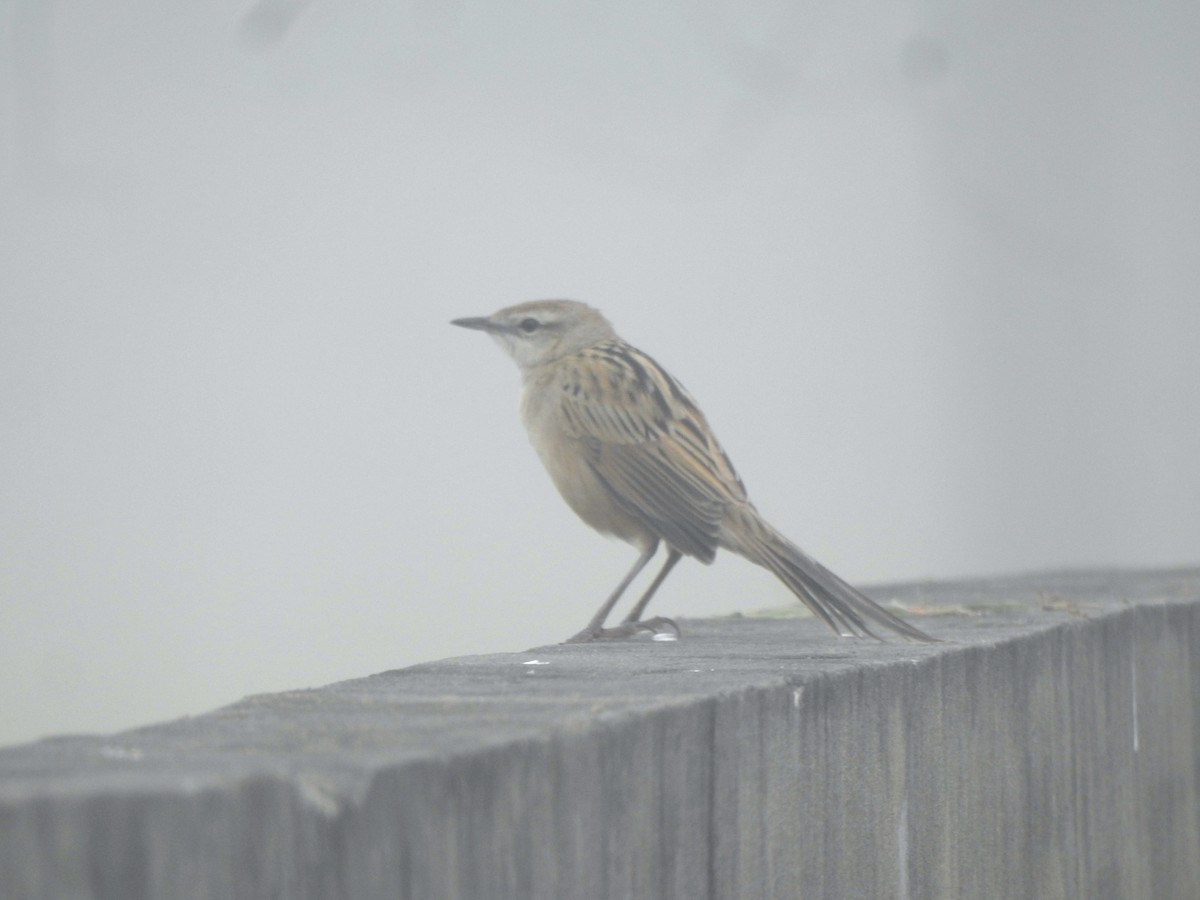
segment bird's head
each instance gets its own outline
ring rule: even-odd
[[[504,308],[489,316],[456,319],[450,324],[487,332],[512,357],[524,372],[616,336],[612,326],[597,310],[583,303],[570,300],[536,300]]]

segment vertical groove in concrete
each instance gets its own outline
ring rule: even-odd
[[[975,615],[933,617],[922,624],[949,641],[932,647],[838,642],[809,620],[732,619],[688,622],[680,643],[541,648],[532,653],[452,660],[309,691],[254,698],[205,716],[107,737],[65,738],[0,751],[0,897],[9,898],[467,898],[794,898],[798,897],[1005,898],[1200,897],[1200,571],[1153,573],[1082,573],[886,589],[910,603],[972,606]]]

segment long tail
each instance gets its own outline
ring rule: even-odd
[[[775,530],[751,509],[736,512],[733,521],[726,520],[722,543],[749,560],[770,570],[816,615],[840,636],[847,637],[867,636],[881,640],[869,625],[881,626],[913,641],[934,642],[938,640],[889,612],[852,587]]]

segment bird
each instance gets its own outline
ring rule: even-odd
[[[839,636],[883,639],[875,632],[885,629],[911,641],[932,642],[938,640],[883,608],[816,561],[769,524],[750,501],[744,485],[691,394],[654,359],[620,338],[600,311],[577,300],[554,299],[523,302],[484,316],[453,319],[451,325],[488,333],[516,363],[523,377],[521,415],[531,442],[558,491],[573,511],[595,531],[624,540],[640,552],[634,563],[586,626],[567,643],[629,638],[646,631],[665,641],[679,637],[678,625],[666,618],[641,619],[652,597],[683,555],[710,565],[719,549],[727,549],[772,572],[817,616]],[[604,625],[624,592],[662,546],[668,548],[664,564],[623,621],[612,628]]]

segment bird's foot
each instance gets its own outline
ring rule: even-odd
[[[670,642],[677,641],[681,636],[681,631],[677,624],[671,619],[666,617],[657,616],[651,619],[635,622],[623,622],[622,626],[630,626],[640,633],[649,633],[652,640]]]
[[[655,618],[637,622],[625,621],[617,626],[609,628],[587,628],[568,639],[565,643],[584,643],[602,640],[627,640],[647,635],[654,641],[677,641],[682,633],[673,620],[663,617]]]

